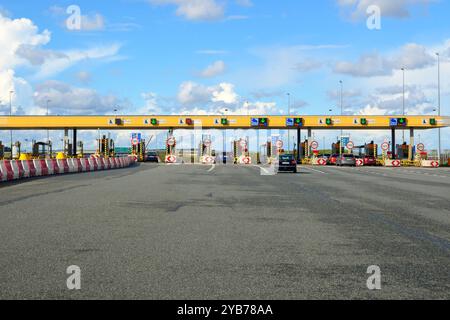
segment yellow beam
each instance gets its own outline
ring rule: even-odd
[[[359,129],[373,130],[380,129],[390,129],[390,118],[407,118],[407,126],[396,128],[400,129],[404,128],[427,129],[450,127],[450,117],[424,116],[328,116],[235,116],[231,115],[227,116],[215,115],[206,116],[184,115],[162,116],[153,116],[0,116],[0,130],[31,130],[48,129],[52,130],[68,128],[72,129],[89,130],[100,129],[104,130],[159,129],[192,129],[201,127],[205,129],[293,129],[297,127],[287,127],[286,118],[303,118],[303,128],[320,129],[346,129],[350,130]],[[261,118],[268,117],[268,127],[251,127],[251,118]],[[221,118],[225,118],[229,121],[227,125],[221,125]],[[186,122],[187,117],[192,119],[194,124],[189,126]],[[158,125],[151,125],[151,119],[157,119]],[[333,120],[331,125],[326,124],[327,117]],[[366,125],[361,124],[362,117],[368,121]],[[436,125],[430,124],[430,119],[436,119]],[[120,119],[120,123],[116,123],[116,119]]]

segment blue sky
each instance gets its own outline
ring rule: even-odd
[[[432,114],[437,105],[437,69],[435,52],[440,52],[442,79],[442,114],[449,114],[450,84],[447,75],[450,71],[450,25],[448,21],[449,1],[409,0],[324,0],[320,1],[218,0],[133,0],[57,1],[7,0],[2,2],[0,9],[0,59],[0,113],[9,113],[9,91],[14,89],[13,108],[15,114],[45,114],[48,99],[51,114],[111,114],[116,107],[122,114],[223,112],[240,113],[246,112],[279,114],[287,112],[287,93],[291,93],[291,107],[297,114],[320,114],[339,113],[339,79],[344,83],[344,113],[385,114],[400,113],[402,103],[402,67],[406,67],[407,114]],[[70,15],[65,12],[70,5],[77,5],[81,11],[80,30],[68,30],[66,22]],[[381,30],[370,30],[366,23],[369,17],[365,10],[373,4],[380,8]]]

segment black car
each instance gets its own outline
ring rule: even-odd
[[[279,166],[278,171],[290,171],[294,173],[297,173],[297,162],[293,154],[287,154],[285,155],[281,155],[279,158]]]
[[[146,158],[145,160],[146,162],[150,162],[159,163],[160,161],[160,159],[157,153],[158,152],[149,151],[151,152],[147,152]]]

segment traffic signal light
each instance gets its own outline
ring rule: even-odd
[[[157,125],[158,124],[158,120],[154,118],[151,119],[151,124],[153,125]]]
[[[294,118],[294,126],[302,126],[303,122],[303,119],[301,118]]]
[[[268,118],[260,118],[259,121],[259,125],[262,126],[267,126],[268,124]]]
[[[366,118],[361,118],[360,121],[361,125],[367,125],[368,123]]]
[[[186,122],[187,125],[193,125],[193,120],[190,118],[186,118],[185,122]]]
[[[406,126],[407,124],[407,119],[405,118],[399,118],[398,121],[398,125],[401,126]]]
[[[118,125],[122,125],[122,119],[118,118],[115,119],[115,124]]]
[[[437,122],[435,118],[431,118],[429,121],[430,125],[437,125]]]
[[[390,121],[390,125],[391,127],[400,126],[406,126],[407,124],[407,119],[405,118],[391,118]]]
[[[332,125],[333,123],[332,119],[331,118],[327,118],[326,121],[326,125]]]
[[[221,119],[221,124],[224,125],[228,125],[228,119],[224,118]]]
[[[251,126],[255,126],[253,127],[260,126],[268,126],[268,118],[252,118],[251,121]]]

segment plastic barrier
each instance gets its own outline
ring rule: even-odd
[[[165,163],[172,164],[172,163],[176,163],[177,159],[177,157],[172,155],[167,155],[165,159]],[[134,163],[134,160],[133,161]]]
[[[48,159],[50,160],[45,160],[50,175],[57,174],[61,173],[60,172],[60,169],[56,160],[57,159]]]
[[[105,163],[103,158],[95,158],[95,160],[97,164],[98,170],[105,170],[106,168]]]
[[[123,157],[119,158],[114,158],[104,159],[100,158],[68,159],[49,159],[45,160],[41,159],[27,160],[6,160],[0,161],[0,181],[8,181],[16,179],[39,176],[46,176],[56,174],[73,172],[77,173],[85,171],[92,171],[97,170],[101,167],[105,168],[121,168],[130,166],[135,160],[129,157]]]
[[[100,170],[99,166],[100,162],[99,158],[89,158],[90,169],[91,171],[95,171]]]
[[[356,159],[356,166],[359,167],[364,166],[364,160],[362,159]]]
[[[389,167],[401,167],[401,161],[399,160],[386,159],[385,161],[384,159],[384,166]]]
[[[81,158],[81,163],[83,172],[88,172],[92,170],[93,170],[93,168],[91,169],[90,159],[86,158],[82,159]]]
[[[435,168],[439,168],[439,162],[434,160],[421,160],[421,165],[422,167]]]
[[[25,175],[25,172],[22,163],[22,161],[14,160],[13,159],[10,163],[14,174],[14,179],[21,179],[25,177],[25,176],[27,177],[30,175]]]
[[[67,159],[57,159],[57,162],[60,169],[60,173],[69,173],[70,171],[69,165]]]
[[[39,159],[41,160],[33,160],[34,165],[36,169],[36,176],[45,176],[49,175],[49,171],[46,163],[45,160]]]
[[[10,160],[3,160],[5,161],[0,161],[0,169],[2,173],[2,181],[10,181],[14,179],[14,173],[11,165]]]
[[[36,169],[34,165],[33,160],[26,160],[22,161],[22,162],[26,175],[26,177],[35,177],[36,175]]]

